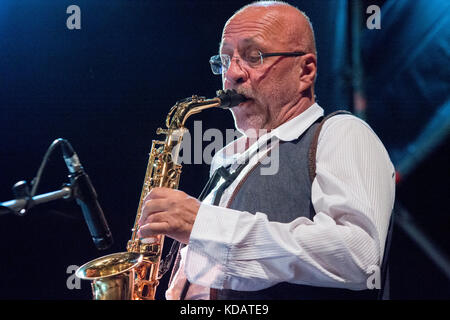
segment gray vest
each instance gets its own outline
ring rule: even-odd
[[[311,200],[311,188],[310,165],[308,159],[311,143],[314,139],[314,135],[319,125],[318,120],[296,140],[279,143],[279,171],[273,175],[261,175],[260,164],[254,167],[238,185],[228,204],[229,208],[252,213],[261,212],[267,214],[269,221],[276,221],[284,223],[289,222],[301,216],[312,219],[315,213]],[[226,289],[222,290],[211,289],[211,299],[228,300],[254,300],[269,299],[273,300],[288,299],[369,299],[376,298],[377,290],[354,291],[346,289],[341,289],[317,287],[287,283],[280,283],[269,288],[258,291],[238,291]]]

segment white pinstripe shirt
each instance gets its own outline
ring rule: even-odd
[[[311,197],[316,214],[312,220],[305,217],[300,217],[288,223],[271,222],[263,212],[251,213],[224,208],[238,183],[261,157],[262,153],[257,150],[258,145],[264,144],[270,136],[287,142],[296,139],[323,114],[323,110],[318,104],[314,104],[301,114],[260,139],[243,153],[233,153],[234,147],[243,141],[241,137],[215,155],[211,167],[211,172],[224,163],[231,164],[241,161],[243,157],[250,157],[250,162],[224,193],[218,206],[211,205],[213,191],[201,204],[188,244],[182,251],[180,267],[166,293],[166,299],[178,299],[186,278],[192,283],[185,299],[209,299],[209,288],[249,291],[263,289],[281,282],[358,290],[367,289],[367,281],[376,266],[380,267],[395,194],[395,170],[383,145],[367,123],[351,115],[337,115],[326,121],[319,136],[316,158],[316,176],[312,184]]]

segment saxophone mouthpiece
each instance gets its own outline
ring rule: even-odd
[[[231,89],[229,90],[218,90],[216,93],[217,96],[221,101],[220,107],[224,109],[228,109],[238,105],[243,102],[247,100],[247,98],[243,95],[237,93],[235,89]]]

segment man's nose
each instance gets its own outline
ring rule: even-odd
[[[248,79],[248,75],[247,71],[242,65],[243,61],[238,58],[233,57],[230,62],[229,69],[225,72],[224,76],[225,80],[230,81],[232,85],[233,84],[237,84],[245,82]]]

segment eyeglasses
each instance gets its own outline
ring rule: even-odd
[[[254,52],[256,53],[246,55],[241,58],[250,68],[255,68],[263,64],[264,58],[268,57],[277,56],[285,56],[289,57],[296,56],[301,56],[307,54],[304,52],[289,52],[267,53],[263,53],[259,51]],[[232,58],[227,54],[218,54],[220,55],[215,55],[211,57],[209,61],[213,74],[220,75],[228,71],[231,63]]]

